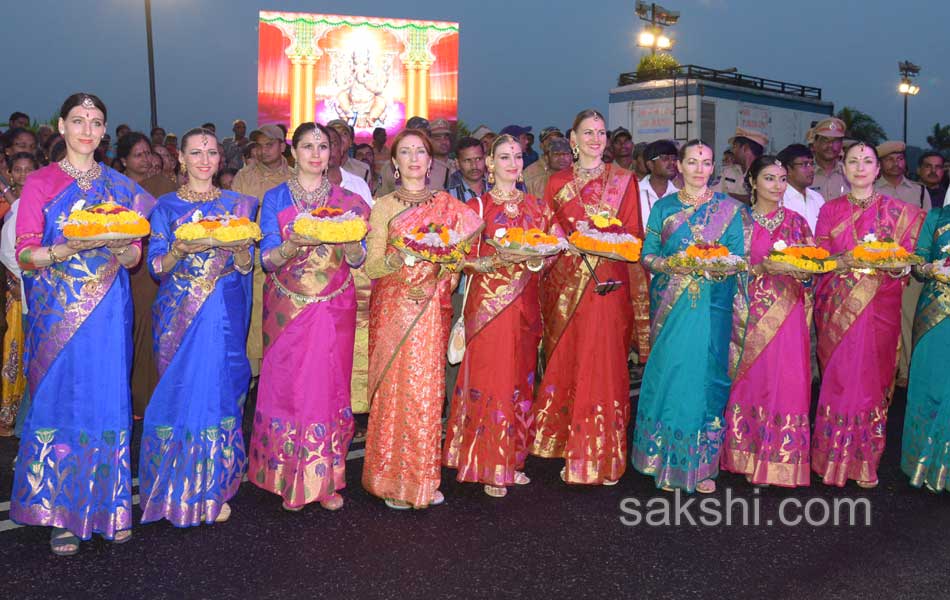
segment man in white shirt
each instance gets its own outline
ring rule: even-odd
[[[786,169],[788,185],[784,195],[784,207],[797,213],[804,217],[813,234],[815,230],[819,212],[825,201],[820,193],[811,188],[815,178],[815,162],[813,152],[806,146],[802,144],[791,144],[780,152],[777,157]]]
[[[674,142],[670,140],[658,140],[649,144],[644,152],[644,156],[649,174],[639,181],[639,186],[642,223],[645,231],[652,208],[659,199],[679,191],[672,182],[677,173],[676,163],[678,156],[678,151]]]

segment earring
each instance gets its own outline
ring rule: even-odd
[[[183,163],[181,163],[180,167],[180,171],[182,175],[185,175],[187,172],[186,165]]]
[[[398,167],[394,167],[394,178],[397,182],[400,178],[400,173]]]
[[[488,184],[493,186],[494,182],[494,172],[493,170],[489,170],[488,177]]]
[[[431,161],[428,167],[426,174],[426,178],[429,179],[431,174]]]
[[[573,158],[575,161],[579,159],[579,151],[577,145],[573,145],[572,148],[572,152]]]
[[[521,173],[519,173],[517,180],[519,183],[523,183],[524,181],[523,172]]]

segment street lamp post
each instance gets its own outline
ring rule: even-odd
[[[657,50],[668,50],[673,46],[673,41],[663,33],[663,26],[673,26],[679,19],[679,12],[669,10],[655,3],[648,4],[642,1],[638,0],[635,8],[637,16],[642,20],[651,23],[637,37],[638,46],[649,49],[654,56]]]
[[[144,0],[146,24],[147,44],[147,55],[149,75],[149,83],[151,119],[151,127],[154,128],[158,126],[157,113],[154,60],[151,9],[151,0]]]
[[[908,97],[919,94],[920,88],[913,82],[913,78],[917,76],[920,71],[920,67],[908,61],[899,62],[899,71],[902,77],[898,90],[903,97],[903,141],[906,147],[907,137],[908,105]]]

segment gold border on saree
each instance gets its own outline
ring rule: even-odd
[[[275,273],[270,273],[271,280],[280,292],[300,304],[310,304],[328,301],[333,299],[345,292],[353,282],[352,273],[348,273],[347,278],[339,288],[329,294],[321,296],[310,296],[294,292],[288,289],[280,283]]]

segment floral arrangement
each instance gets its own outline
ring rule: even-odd
[[[830,253],[821,247],[802,245],[789,245],[781,240],[775,242],[768,258],[773,262],[787,264],[801,271],[813,273],[825,273],[837,269],[837,261],[830,258]]]
[[[548,234],[541,230],[536,228],[525,229],[520,227],[498,228],[489,243],[499,249],[510,251],[546,255],[554,254],[567,248],[567,243],[564,239]]]
[[[360,241],[365,237],[368,231],[365,221],[354,212],[332,207],[320,207],[310,211],[299,214],[293,222],[293,231],[297,234],[327,243],[343,243]]]
[[[228,214],[203,217],[200,210],[196,210],[193,214],[190,222],[181,225],[173,232],[176,238],[183,241],[211,240],[213,242],[223,243],[238,242],[249,240],[258,241],[262,236],[259,226],[248,218]]]
[[[891,267],[901,267],[922,262],[921,258],[911,253],[890,238],[879,239],[872,233],[865,236],[862,241],[850,251],[852,258],[862,264],[870,266]]]
[[[144,237],[150,233],[150,227],[149,222],[135,211],[110,201],[84,208],[84,201],[81,200],[74,204],[70,213],[62,228],[64,236],[69,239],[86,239],[95,238],[108,234],[119,234],[125,237]]]
[[[392,243],[396,247],[405,251],[414,256],[430,262],[439,263],[453,263],[461,261],[472,245],[470,240],[463,240],[459,233],[442,224],[431,223],[418,226],[403,237],[395,239]]]
[[[699,271],[709,271],[740,270],[745,268],[746,264],[742,257],[732,255],[727,247],[716,242],[710,243],[693,243],[684,250],[667,258],[667,264],[672,267],[683,267]]]
[[[570,243],[579,250],[597,254],[617,255],[627,261],[634,262],[639,260],[643,242],[627,232],[620,220],[607,214],[601,213],[591,217],[589,221],[577,221],[576,229],[569,237]]]

